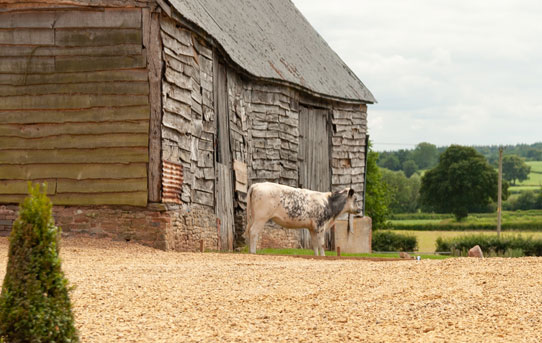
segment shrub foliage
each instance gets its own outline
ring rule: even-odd
[[[476,245],[480,246],[484,254],[503,256],[542,256],[542,239],[535,239],[530,236],[524,237],[520,235],[514,236],[503,236],[499,237],[496,235],[467,235],[444,239],[441,237],[437,238],[437,251],[448,251],[455,255],[465,256],[468,250]]]
[[[402,251],[411,252],[417,250],[418,244],[417,239],[414,235],[409,235],[401,234],[389,231],[374,231],[372,237],[372,251],[381,251],[385,252],[396,251]]]
[[[59,242],[60,229],[54,225],[54,221],[52,217],[52,205],[46,194],[46,185],[41,191],[39,185],[33,186],[29,185],[30,194],[20,206],[19,215],[13,226],[10,237],[7,268],[0,297],[0,339],[10,343],[27,342],[78,342],[78,338],[71,309],[68,283],[61,269],[61,262],[59,256]]]

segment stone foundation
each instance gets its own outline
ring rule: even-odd
[[[147,208],[100,206],[93,207],[75,206],[54,206],[53,213],[56,225],[61,227],[64,235],[86,234],[101,237],[106,237],[116,240],[132,241],[159,249],[165,250],[188,251],[200,251],[200,240],[204,241],[205,250],[217,250],[218,242],[218,235],[216,223],[216,216],[210,210],[200,209],[194,209],[187,211],[179,207],[168,207],[162,204],[151,204]],[[9,235],[12,225],[18,214],[18,205],[8,205],[0,207],[0,235],[5,236]]]
[[[259,241],[256,249],[269,248],[301,248],[301,239],[300,241],[301,230],[293,229],[286,229],[273,223],[268,223],[260,235]]]

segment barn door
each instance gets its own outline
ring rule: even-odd
[[[217,131],[215,152],[216,150],[216,185],[215,189],[216,207],[216,214],[219,221],[219,246],[221,251],[228,251],[233,249],[233,231],[234,227],[233,196],[233,188],[232,157],[230,139],[229,111],[228,104],[227,75],[226,66],[218,62],[218,57],[215,53],[213,69],[214,77],[214,94]]]
[[[330,140],[328,118],[329,110],[300,106],[299,123],[299,181],[300,187],[318,191],[327,192],[331,189],[330,185],[331,181],[329,152]],[[310,235],[307,229],[303,229],[301,239],[301,245],[305,248],[311,248]]]

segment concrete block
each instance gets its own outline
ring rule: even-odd
[[[372,235],[372,219],[366,216],[361,218],[355,218],[353,222],[353,227],[349,232],[348,227],[348,221],[337,221],[335,225],[335,235],[334,244],[335,242],[334,250],[340,247],[342,253],[371,253],[372,249],[371,245]]]

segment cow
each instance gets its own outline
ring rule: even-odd
[[[254,184],[248,189],[247,204],[247,222],[246,233],[249,243],[249,253],[256,253],[256,247],[259,235],[267,221],[271,220],[277,224],[286,228],[299,229],[306,228],[310,231],[312,245],[315,255],[325,256],[324,246],[325,231],[334,224],[336,218],[345,213],[359,214],[361,210],[357,207],[353,189],[348,188],[335,192],[319,192],[306,189],[301,189],[268,182]]]

